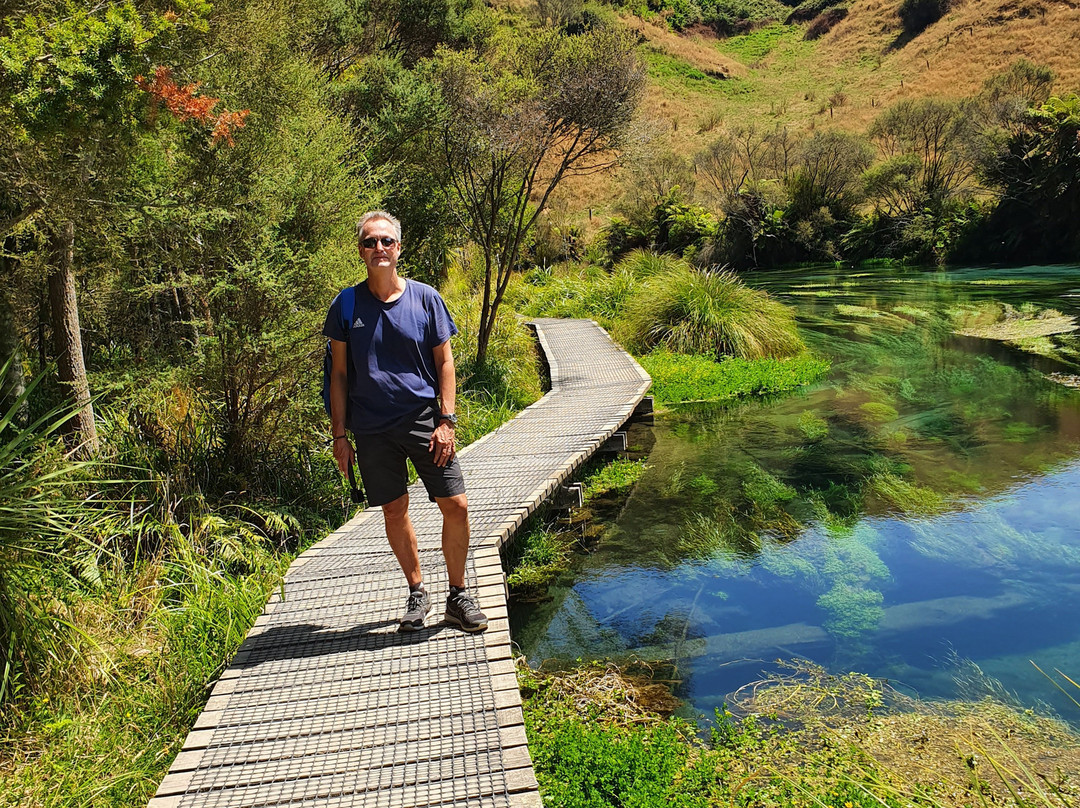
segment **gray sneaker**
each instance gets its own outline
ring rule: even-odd
[[[430,610],[430,597],[426,590],[421,589],[410,592],[406,606],[406,611],[400,619],[399,631],[413,631],[423,628],[425,617]]]
[[[450,595],[447,599],[444,618],[446,622],[455,624],[467,632],[476,632],[486,630],[488,623],[487,618],[479,608],[475,600],[465,590],[458,593]]]

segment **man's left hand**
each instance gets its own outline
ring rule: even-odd
[[[454,458],[455,450],[455,432],[453,427],[445,421],[441,421],[434,431],[429,442],[429,450],[433,455],[434,464],[439,467],[443,467]]]

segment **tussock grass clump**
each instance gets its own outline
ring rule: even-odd
[[[672,256],[660,254],[649,250],[637,249],[626,254],[618,263],[618,268],[628,272],[636,278],[642,280],[648,279],[670,270],[673,260]]]
[[[794,356],[806,348],[795,329],[794,311],[771,299],[765,292],[746,287],[734,273],[726,271],[697,271],[682,259],[667,259],[669,268],[652,276],[630,300],[617,333],[634,350],[645,352],[662,346],[678,353],[708,355],[718,359],[729,356],[751,359]]]

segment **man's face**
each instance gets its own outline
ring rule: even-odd
[[[401,246],[397,238],[395,230],[391,223],[381,219],[372,219],[365,224],[361,234],[359,250],[362,258],[370,271],[378,267],[395,269]]]

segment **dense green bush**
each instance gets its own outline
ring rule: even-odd
[[[840,22],[847,17],[849,10],[847,6],[841,6],[828,9],[813,19],[807,29],[804,35],[804,39],[809,40],[814,40],[819,38],[827,33]]]
[[[918,34],[930,25],[939,20],[951,8],[952,0],[902,0],[897,12],[905,32],[911,35]]]
[[[994,260],[1047,261],[1077,261],[1080,257],[1080,197],[1080,96],[1070,94],[1051,98],[1044,103],[1019,115],[993,157],[983,169],[984,179],[1001,190],[1001,201],[990,216],[981,241],[985,248],[983,255]]]
[[[891,215],[878,210],[862,218],[844,235],[842,246],[845,257],[851,260],[864,260],[882,258],[913,264],[943,264],[968,258],[1002,258],[1001,253],[987,254],[983,234],[994,208],[988,203],[975,201],[965,202],[949,202],[937,210],[928,207],[911,213]]]
[[[785,24],[791,24],[810,21],[822,14],[827,9],[846,3],[846,0],[805,0],[794,8],[785,21]]]

